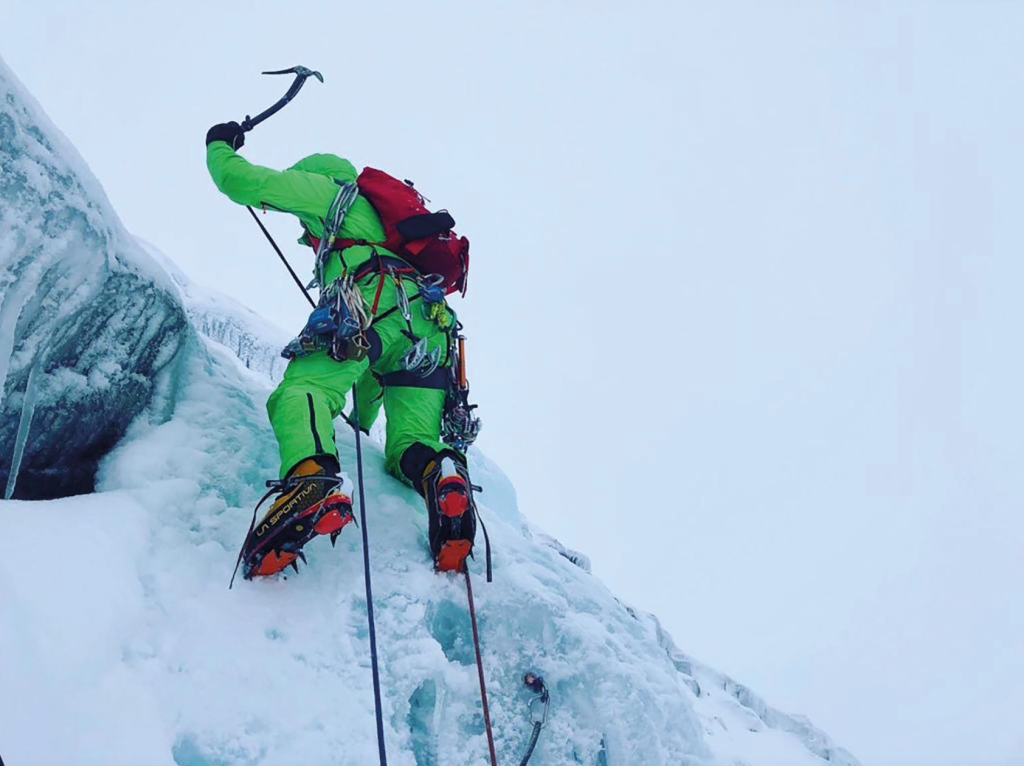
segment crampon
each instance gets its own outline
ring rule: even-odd
[[[333,546],[343,528],[353,520],[351,498],[340,489],[342,481],[339,477],[323,472],[322,467],[313,460],[306,460],[297,467],[288,478],[279,482],[267,482],[272,490],[258,503],[251,527],[239,555],[236,570],[241,566],[244,579],[274,575],[289,566],[298,571],[298,561],[307,562],[302,548],[317,535],[328,535]],[[259,506],[274,492],[280,493],[264,517],[257,524],[255,520]]]
[[[461,572],[467,557],[471,555],[476,531],[476,510],[472,495],[472,487],[465,469],[461,464],[446,455],[428,466],[424,479],[424,486],[430,517],[429,541],[435,564],[435,570],[443,572]]]

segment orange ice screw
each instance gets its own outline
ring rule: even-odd
[[[465,338],[462,336],[458,336],[458,348],[459,370],[458,368],[459,384],[460,388],[465,389],[468,387],[466,372],[465,357]]]

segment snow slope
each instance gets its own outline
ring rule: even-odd
[[[198,289],[159,256],[148,255],[125,234],[84,166],[67,162],[79,192],[70,210],[87,210],[95,230],[109,232],[66,254],[72,274],[82,259],[111,260],[110,241],[124,245],[114,260],[168,307],[158,315],[135,309],[146,321],[182,316],[179,333],[159,337],[117,358],[126,367],[155,352],[163,361],[141,373],[146,394],[116,446],[99,457],[94,493],[51,501],[0,501],[0,752],[8,766],[100,765],[215,766],[377,763],[359,534],[349,528],[333,550],[322,538],[308,546],[309,565],[298,576],[226,586],[263,480],[276,474],[276,448],[262,408],[280,368],[272,352],[285,334],[227,300]],[[516,763],[531,731],[522,672],[542,672],[552,691],[552,711],[532,764],[605,766],[727,764],[796,766],[857,761],[804,719],[776,712],[746,688],[681,654],[654,618],[623,605],[589,571],[586,558],[534,530],[517,508],[514,487],[483,455],[473,451],[470,463],[495,551],[495,583],[475,582],[499,763]],[[381,447],[372,439],[366,446],[366,496],[389,762],[401,766],[478,766],[487,760],[463,582],[431,571],[421,499],[384,472]],[[17,289],[13,321],[20,327],[38,321],[41,268],[47,247],[29,247],[9,216],[0,231],[4,306]],[[55,163],[74,151],[51,138],[52,128],[0,63],[6,113],[18,112],[20,123],[0,122],[31,153],[30,138],[51,147]],[[98,400],[120,408],[127,383],[114,376],[54,402],[74,416]],[[30,212],[48,181],[22,173],[21,188],[4,198]],[[23,370],[28,335],[16,334],[0,361],[8,371]],[[48,426],[27,431],[25,454],[55,438]],[[352,435],[338,427],[342,464],[354,466]],[[22,395],[29,378],[7,376],[8,396]],[[5,432],[0,459],[7,466],[16,446]],[[10,263],[21,264],[21,279],[11,280]],[[94,339],[79,332],[70,336],[87,345]],[[60,238],[61,226],[49,226],[48,236]]]

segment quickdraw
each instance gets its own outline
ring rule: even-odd
[[[400,362],[402,369],[423,378],[432,374],[440,366],[442,351],[441,347],[430,349],[426,339],[418,337],[413,331],[410,301],[403,282],[393,269],[389,268],[389,274],[395,286],[397,307],[406,324],[405,335],[413,345],[402,358]],[[419,291],[418,297],[425,301],[424,306],[428,299],[424,292],[433,297],[432,284],[424,277],[416,281]],[[441,294],[441,304],[444,315],[448,316],[448,310],[443,306],[443,294]]]
[[[326,349],[332,359],[339,361],[346,359],[359,360],[366,355],[370,347],[366,332],[372,323],[372,318],[366,310],[362,295],[351,276],[337,278],[322,294],[319,305],[312,313],[300,334],[288,344],[282,352],[282,356],[289,359]]]
[[[422,277],[418,282],[419,296],[423,302],[422,311],[425,318],[433,322],[442,330],[447,331],[454,325],[455,321],[453,313],[448,307],[445,301],[445,295],[442,276],[434,274]]]
[[[529,671],[524,677],[524,685],[537,694],[529,703],[531,721],[534,727],[527,748],[519,766],[526,766],[534,752],[542,729],[546,723],[550,702],[550,695],[542,677]]]

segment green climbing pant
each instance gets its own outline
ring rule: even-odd
[[[449,448],[439,440],[445,391],[410,373],[402,374],[402,359],[414,344],[408,333],[426,340],[428,352],[438,349],[442,370],[449,365],[447,332],[425,314],[423,302],[414,299],[418,291],[415,280],[378,272],[362,279],[358,285],[368,308],[376,304],[378,320],[371,327],[380,340],[378,357],[372,359],[334,361],[324,350],[292,359],[277,389],[271,394],[266,407],[279,445],[282,477],[305,458],[317,455],[338,456],[334,440],[334,421],[344,409],[347,394],[356,386],[360,427],[369,430],[383,405],[386,415],[385,463],[390,473],[411,484],[420,478],[403,470],[402,458],[413,445],[422,445],[412,451],[431,455]],[[340,273],[341,267],[334,253],[325,268],[326,282]],[[399,305],[399,290],[404,290],[409,302],[409,323],[401,310],[390,310]],[[446,376],[436,374],[431,378],[446,380]]]

